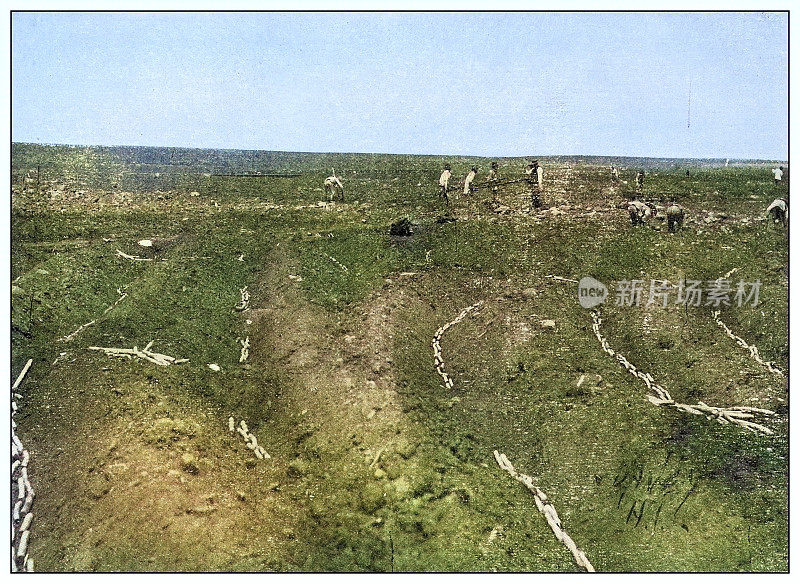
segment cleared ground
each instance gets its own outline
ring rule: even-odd
[[[454,200],[449,223],[435,185],[445,160],[459,178],[475,163],[487,174],[489,159],[115,148],[99,149],[14,145],[12,155],[12,372],[34,358],[16,418],[21,439],[31,450],[30,476],[37,493],[30,550],[38,570],[301,571],[575,571],[571,555],[553,536],[527,490],[496,466],[491,452],[498,448],[549,495],[567,529],[598,571],[784,571],[788,569],[788,398],[786,381],[756,363],[715,325],[709,307],[621,307],[603,306],[603,332],[612,346],[685,403],[758,406],[778,412],[766,422],[776,433],[768,437],[652,405],[643,386],[603,352],[591,329],[591,314],[577,303],[575,285],[546,278],[592,276],[608,284],[637,278],[713,280],[736,268],[731,280],[762,281],[758,307],[722,307],[721,319],[769,360],[788,371],[788,231],[760,219],[772,198],[786,195],[764,164],[723,167],[697,161],[617,160],[624,183],[612,185],[606,159],[539,159],[545,166],[544,210],[529,213],[524,183],[501,188],[499,214],[486,189]],[[660,220],[634,230],[620,204],[631,192],[636,168],[646,168],[645,198],[679,201],[690,212],[684,231],[670,235]],[[153,340],[152,350],[190,361],[169,367],[108,357],[87,347],[143,347]],[[443,334],[442,353],[456,389],[447,389],[434,369],[431,339],[438,328],[481,299],[483,307]],[[259,461],[227,427],[229,416],[245,420],[272,458]],[[343,180],[346,201],[328,203],[321,188],[332,167]],[[404,216],[416,223],[413,237],[391,238],[388,226]],[[518,178],[526,160],[500,160],[500,177]],[[245,285],[250,293],[249,310],[234,311]],[[240,364],[240,338],[251,342],[249,359]],[[95,320],[71,340],[58,339]],[[148,261],[126,260],[116,250]],[[229,176],[256,172],[281,176]]]

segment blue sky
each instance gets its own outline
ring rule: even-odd
[[[781,13],[327,13],[15,13],[12,18],[12,137],[13,141],[103,145],[144,145],[306,151],[465,154],[492,156],[565,154],[786,159],[788,147],[788,17]]]

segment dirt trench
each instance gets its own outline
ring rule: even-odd
[[[251,308],[241,315],[252,345],[249,360],[240,373],[273,372],[278,390],[253,384],[225,406],[207,397],[202,387],[178,385],[168,371],[145,363],[109,360],[100,366],[80,352],[54,366],[33,394],[39,414],[18,420],[32,449],[32,480],[38,488],[37,523],[31,549],[40,571],[374,571],[454,570],[506,565],[497,534],[501,511],[489,511],[468,501],[492,479],[492,470],[452,470],[437,462],[441,447],[424,426],[409,417],[397,386],[398,375],[393,358],[402,311],[429,304],[422,295],[423,283],[406,280],[425,276],[393,276],[365,300],[343,313],[330,313],[306,300],[301,282],[288,277],[300,272],[297,258],[284,255],[279,245],[266,263],[261,281],[251,287]],[[240,438],[227,432],[227,416],[245,420],[273,458],[258,462]],[[68,387],[73,379],[84,379],[84,387]],[[60,485],[59,492],[44,486]]]

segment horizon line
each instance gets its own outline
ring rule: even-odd
[[[780,162],[788,164],[788,159],[774,158],[756,158],[721,156],[709,156],[705,157],[689,156],[665,156],[643,155],[609,154],[549,154],[545,153],[510,155],[485,155],[454,153],[443,154],[433,153],[385,152],[349,151],[337,151],[291,150],[223,147],[176,146],[129,144],[76,144],[52,142],[39,142],[17,141],[11,140],[11,145],[26,145],[50,147],[87,148],[145,148],[242,152],[267,152],[299,154],[359,155],[450,157],[497,159],[549,157],[566,158],[630,158],[660,160],[710,160],[748,162]]]

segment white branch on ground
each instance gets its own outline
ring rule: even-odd
[[[335,258],[329,254],[325,253],[324,255],[330,259],[333,262],[341,269],[345,272],[348,272],[348,268],[341,263]]]
[[[574,283],[579,283],[578,280],[567,278],[562,277],[554,275],[547,275],[546,278],[549,278],[558,281]]]
[[[246,445],[254,454],[259,460],[270,459],[271,457],[262,446],[259,445],[255,434],[251,433],[247,424],[244,420],[240,420],[239,426],[235,426],[235,420],[233,416],[228,417],[228,429],[231,434],[238,433],[245,441]]]
[[[701,401],[693,405],[682,404],[675,402],[667,390],[656,383],[651,375],[640,371],[623,356],[612,349],[605,338],[601,334],[599,328],[602,322],[598,310],[593,310],[592,315],[593,323],[592,328],[604,351],[610,356],[614,358],[632,375],[643,381],[652,394],[646,396],[649,401],[655,405],[671,407],[686,413],[705,416],[709,420],[714,419],[723,425],[730,423],[740,426],[756,433],[771,435],[773,431],[767,427],[749,420],[754,418],[756,414],[765,415],[774,415],[774,411],[746,406],[737,406],[726,408],[710,406]]]
[[[127,254],[118,249],[116,251],[116,255],[125,259],[136,261],[152,261],[152,258],[144,258]]]
[[[81,332],[86,328],[96,323],[94,319],[80,326],[76,330],[69,334],[58,339],[56,339],[60,342],[67,342],[73,339]],[[121,295],[116,301],[104,310],[103,315],[107,314],[115,307],[125,298],[127,297],[127,293],[122,292],[119,288],[118,291]]]
[[[235,305],[234,310],[240,312],[247,311],[248,307],[250,296],[247,285],[240,289],[240,294],[241,298],[240,302]]]
[[[12,391],[14,391],[19,387],[31,366],[33,362],[33,359],[29,359],[21,371],[16,380],[12,386]]]
[[[754,345],[750,345],[740,337],[734,334],[728,326],[723,322],[719,318],[720,311],[713,311],[712,316],[719,327],[725,331],[726,335],[735,341],[741,347],[750,353],[750,357],[758,363],[767,368],[770,372],[782,377],[784,376],[784,373],[778,368],[774,362],[766,361],[766,362],[762,359],[756,346]]]
[[[12,401],[11,438],[12,443],[11,490],[12,500],[16,499],[12,513],[12,549],[11,566],[12,572],[33,572],[33,559],[29,557],[28,550],[32,524],[34,516],[31,510],[35,496],[35,492],[28,478],[28,467],[30,456],[16,432],[17,425],[13,419],[18,410],[16,401]],[[20,394],[15,393],[24,379],[34,360],[29,359],[19,374],[12,387],[12,395],[19,400]]]
[[[501,469],[505,470],[513,477],[527,487],[533,495],[538,510],[545,518],[555,537],[569,549],[577,565],[589,572],[595,572],[594,568],[583,551],[579,549],[572,539],[563,528],[562,524],[554,506],[549,501],[545,493],[537,487],[533,478],[527,475],[518,472],[510,462],[506,455],[494,450],[494,457]]]
[[[239,362],[241,363],[245,362],[248,358],[249,354],[249,346],[250,348],[249,336],[244,339],[237,339],[241,345],[241,352]]]
[[[184,363],[189,361],[189,359],[179,359],[163,354],[151,352],[149,348],[153,345],[154,341],[150,341],[142,350],[135,346],[131,349],[107,347],[100,347],[92,346],[87,348],[90,350],[96,350],[103,351],[106,355],[131,359],[135,357],[149,361],[162,366]]]

